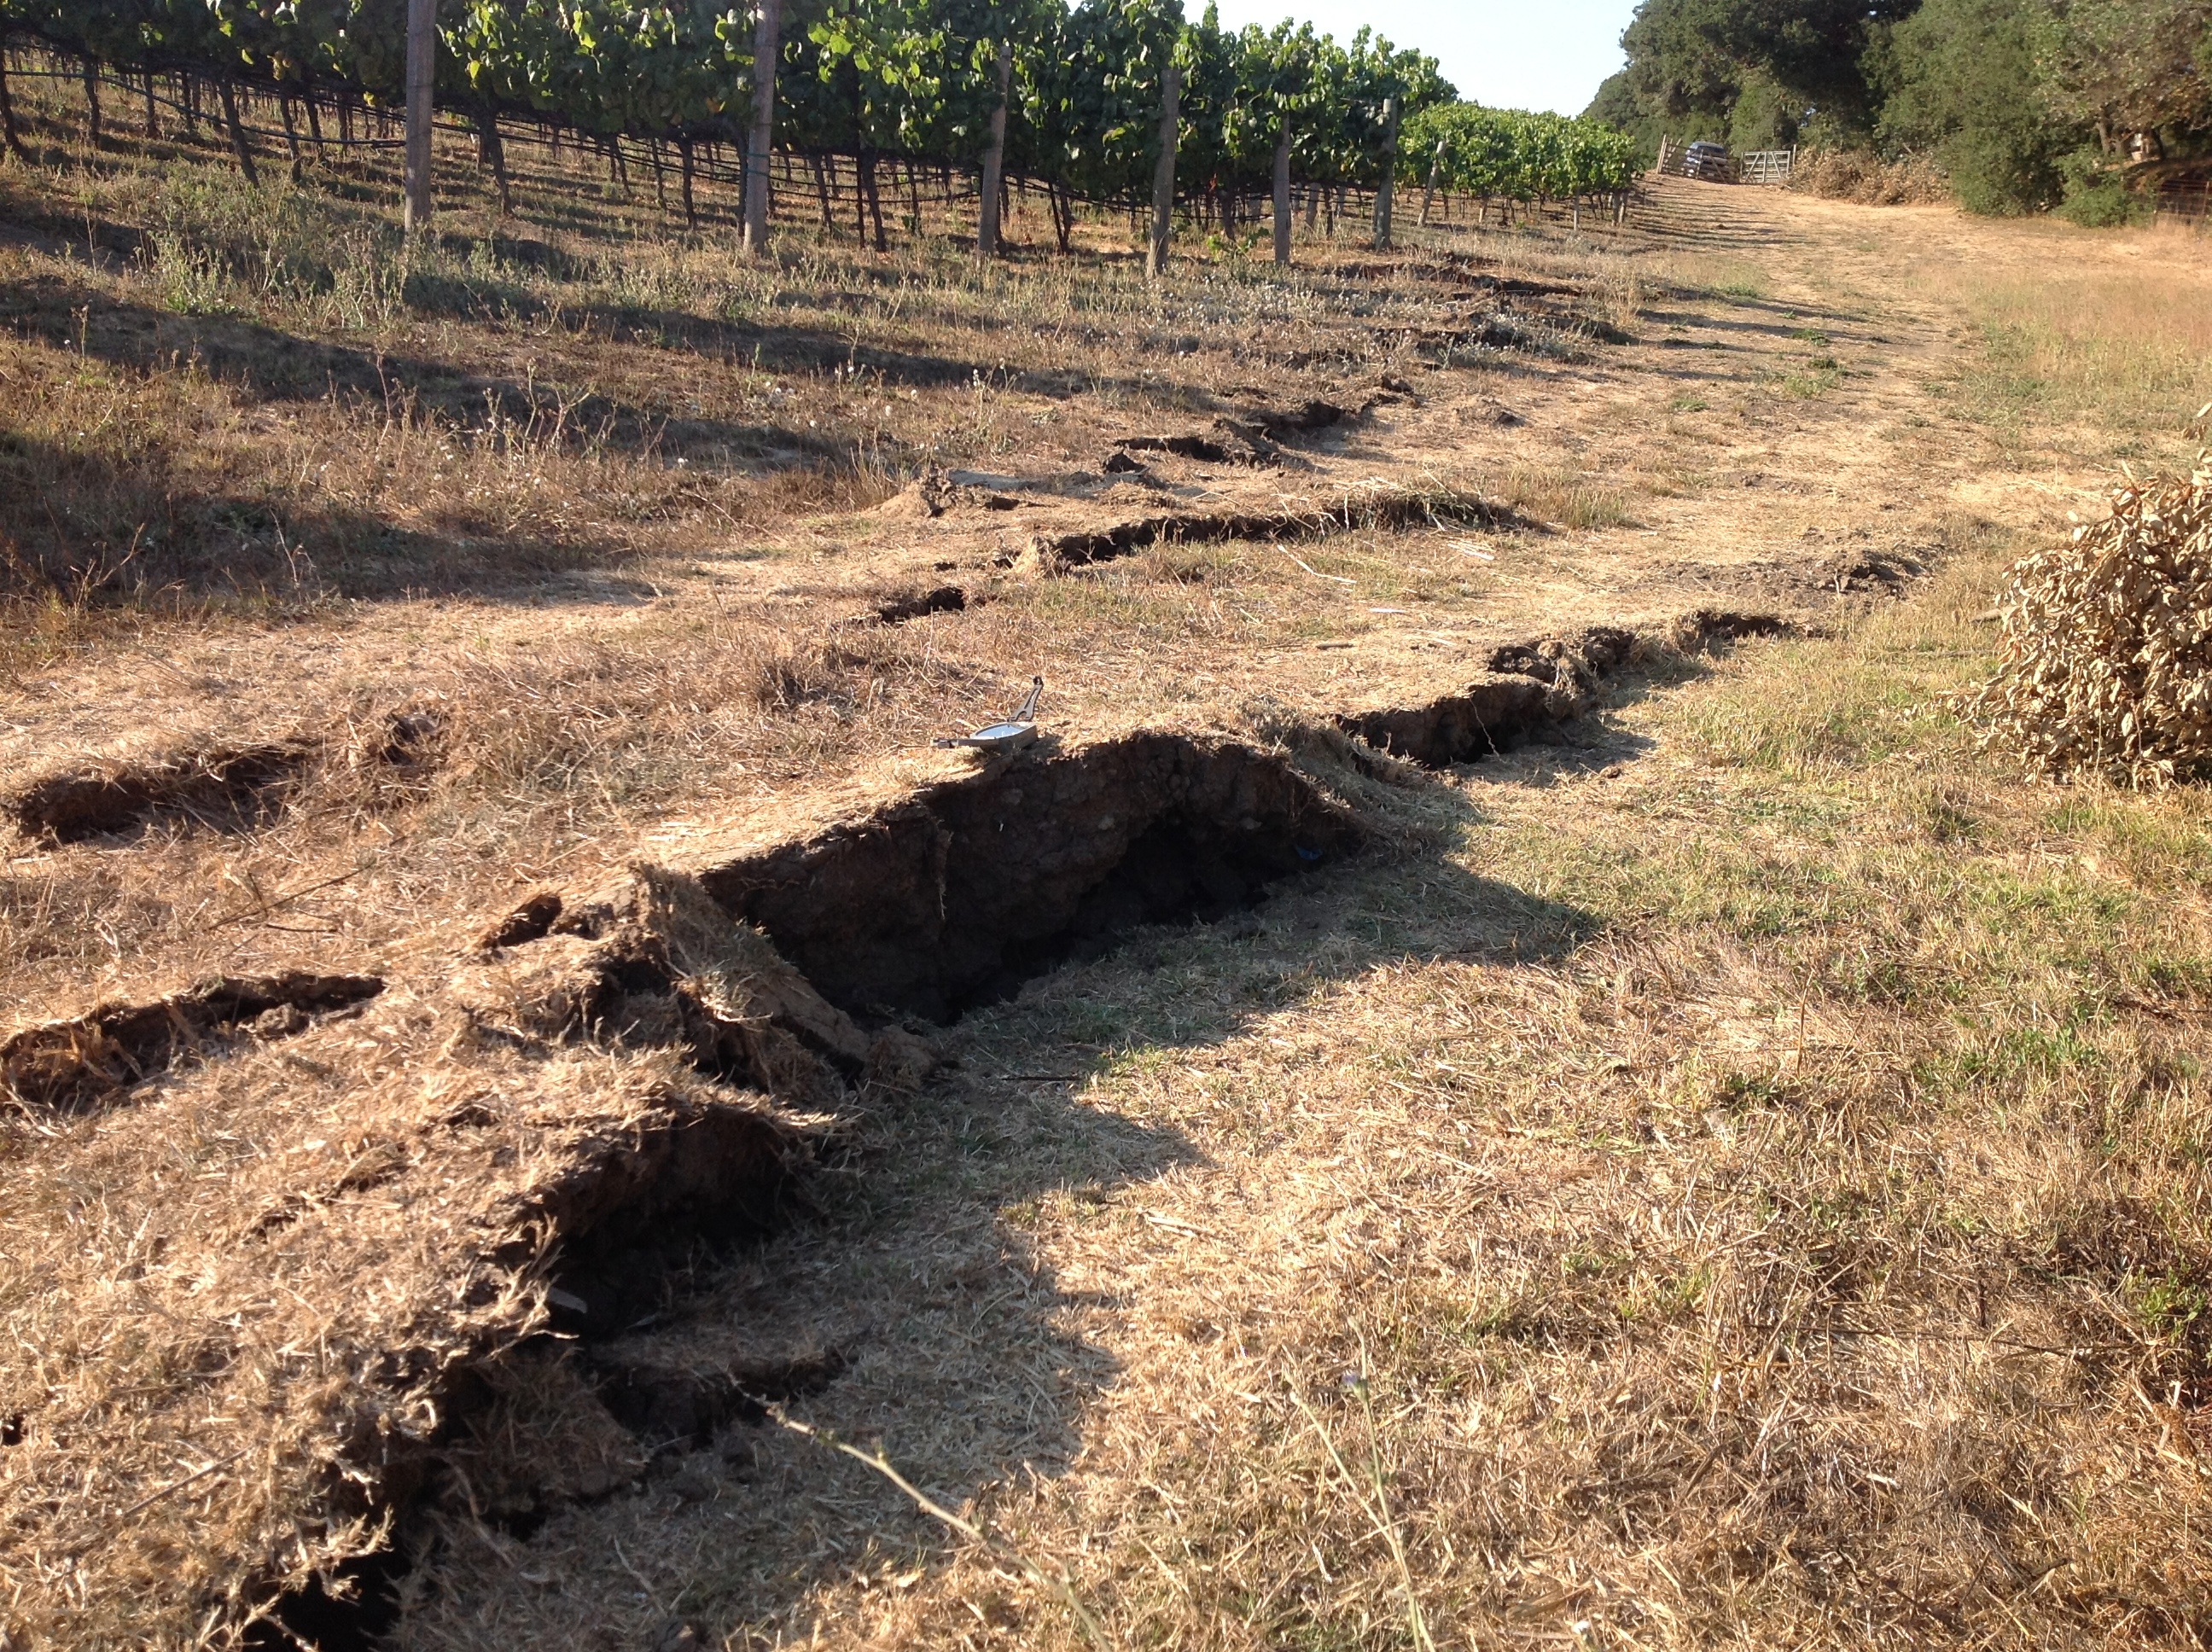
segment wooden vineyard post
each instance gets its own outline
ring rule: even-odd
[[[1429,171],[1419,222],[1424,226],[1427,224],[1448,146],[1448,137],[1438,137]],[[1445,216],[1449,219],[1449,205]]]
[[[768,241],[770,198],[769,168],[773,136],[777,58],[780,53],[781,0],[759,0],[760,10],[757,23],[753,69],[752,121],[744,172],[742,241],[745,252],[757,256],[765,251]]]
[[[1164,273],[1168,254],[1174,201],[1181,73],[1179,67],[1170,63],[1164,70],[1159,135],[1160,147],[1154,182],[1152,220],[1146,258],[1147,279],[1156,279]]]
[[[1273,259],[1278,266],[1288,268],[1291,262],[1292,213],[1291,184],[1291,135],[1288,112],[1282,112],[1273,158]]]
[[[410,234],[428,228],[433,203],[431,179],[436,0],[409,0],[405,60],[405,106],[404,228]]]
[[[989,134],[981,182],[976,252],[979,259],[994,257],[999,249],[1004,155],[1012,65],[1011,38],[1002,38],[997,46],[995,68],[997,95],[989,120]]]

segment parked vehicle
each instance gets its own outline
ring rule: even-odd
[[[1702,141],[1691,143],[1684,153],[1682,163],[1683,176],[1730,182],[1734,175],[1733,164],[1726,144]]]

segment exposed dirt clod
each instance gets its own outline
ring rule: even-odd
[[[1324,399],[1312,398],[1288,406],[1262,404],[1240,408],[1213,420],[1207,434],[1143,434],[1115,438],[1114,445],[1118,450],[1163,452],[1204,463],[1253,466],[1272,465],[1282,461],[1282,443],[1297,434],[1330,428],[1358,416],[1355,411]],[[1132,463],[1116,463],[1123,452],[1109,457],[1103,468],[1110,471],[1123,472],[1139,468]]]
[[[1698,608],[1686,611],[1670,623],[1666,638],[1671,645],[1686,653],[1699,649],[1717,640],[1795,635],[1802,629],[1775,614]]]
[[[478,951],[491,952],[543,938],[562,912],[563,896],[556,891],[546,890],[535,893],[485,932],[477,943]]]
[[[456,983],[457,998],[477,1024],[520,1038],[557,1041],[584,1036],[620,1045],[684,1048],[701,1070],[811,1110],[828,1110],[841,1102],[847,1077],[890,1088],[911,1088],[926,1077],[934,1060],[924,1042],[896,1028],[871,1036],[819,995],[755,928],[731,920],[692,878],[642,865],[608,890],[568,901],[541,938],[512,944],[502,955],[465,973]]]
[[[1654,573],[1673,587],[1699,588],[1740,600],[1751,599],[1802,609],[1831,606],[1839,602],[1902,597],[1929,572],[1929,564],[1910,550],[1896,549],[1881,551],[1850,550],[1826,556],[1795,561],[1768,559],[1718,568],[1679,564],[1665,564]]]
[[[362,754],[368,762],[398,769],[422,769],[435,767],[442,759],[451,731],[449,716],[438,707],[417,707],[396,709],[380,720],[373,737],[365,743]]]
[[[1476,400],[1461,404],[1453,410],[1455,417],[1462,424],[1513,428],[1527,422],[1523,416],[1492,398],[1482,398]]]

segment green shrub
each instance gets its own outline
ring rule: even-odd
[[[2154,213],[2150,203],[2129,189],[2119,170],[2109,165],[2106,157],[2094,149],[2082,149],[2064,156],[2057,162],[2065,198],[2057,209],[2058,215],[2086,228],[2112,228],[2148,222]]]

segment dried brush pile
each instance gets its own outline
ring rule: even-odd
[[[1983,746],[2016,752],[2033,774],[2060,779],[2098,775],[2141,787],[2162,787],[2212,774],[2212,455],[2206,455],[2191,478],[2131,479],[2114,491],[2106,518],[2076,528],[2064,545],[2022,559],[2001,603],[2005,660],[1994,677],[1966,701],[1966,709],[1984,725]]]
[[[1865,150],[1821,149],[1800,156],[1790,179],[1790,187],[1802,193],[1871,205],[1919,205],[1951,203],[1955,198],[1947,174],[1926,155],[1909,155],[1888,161]]]

